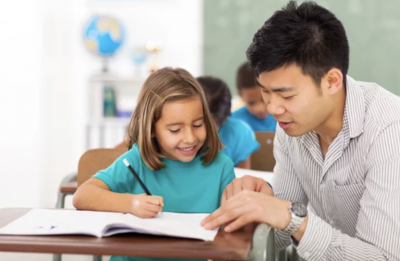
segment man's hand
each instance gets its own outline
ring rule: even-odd
[[[227,186],[223,193],[221,200],[221,205],[225,204],[226,201],[242,191],[245,190],[263,193],[263,194],[271,196],[274,196],[273,190],[271,188],[267,183],[265,180],[252,176],[246,175],[241,178],[237,178],[232,181],[232,183]]]
[[[292,218],[289,210],[290,202],[288,201],[282,200],[266,194],[257,192],[244,190],[228,200],[218,209],[203,220],[201,224],[203,226],[207,229],[212,229],[225,224],[230,224],[225,229],[226,232],[231,232],[236,230],[249,223],[256,222],[265,223],[274,228],[282,230],[286,228]]]

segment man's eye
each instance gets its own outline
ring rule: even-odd
[[[295,96],[290,96],[288,97],[282,97],[286,100],[289,100]]]

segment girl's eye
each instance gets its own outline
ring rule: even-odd
[[[170,130],[170,132],[175,133],[179,132],[179,129],[175,130]]]
[[[193,125],[193,127],[198,128],[200,128],[203,124],[204,123],[197,125]]]

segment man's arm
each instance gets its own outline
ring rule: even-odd
[[[400,134],[400,123],[396,123],[386,128],[373,143],[367,156],[367,164],[365,182],[365,189],[361,200],[356,229],[356,237],[351,237],[346,234],[342,233],[315,215],[310,213],[306,228],[297,248],[299,255],[308,260],[364,260],[400,260]]]
[[[275,197],[285,200],[295,202],[300,202],[306,206],[308,202],[308,199],[298,179],[289,156],[288,149],[287,145],[285,141],[285,134],[283,130],[279,127],[277,127],[276,133],[274,141],[274,155],[276,163],[274,170],[274,193]],[[291,244],[290,235],[280,230],[276,230],[276,247],[278,251],[285,248]]]

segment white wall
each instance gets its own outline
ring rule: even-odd
[[[8,0],[1,3],[0,14],[2,21],[0,25],[0,81],[1,85],[0,106],[0,180],[0,208],[9,207],[51,207],[55,205],[58,185],[62,178],[69,173],[75,171],[79,157],[85,150],[85,138],[84,127],[87,120],[87,82],[90,75],[97,72],[101,66],[99,60],[84,49],[82,39],[83,26],[91,14],[96,13],[113,15],[118,18],[125,24],[128,33],[126,43],[110,64],[110,69],[114,72],[127,76],[133,73],[134,68],[129,57],[132,48],[149,40],[160,40],[165,46],[160,56],[160,66],[177,66],[185,68],[196,76],[202,75],[202,0],[134,0],[130,1],[92,0]],[[30,255],[7,253],[0,253],[0,260],[51,260],[51,255],[34,254]],[[90,257],[69,256],[64,260],[90,260]]]
[[[11,206],[38,206],[40,201],[39,186],[41,182],[40,165],[42,151],[40,147],[41,117],[41,107],[42,65],[43,44],[42,7],[40,3],[27,0],[19,0],[1,4],[0,13],[1,20],[0,27],[1,36],[0,41],[0,81],[1,85],[0,104],[0,120],[1,124],[0,133],[0,207]]]

